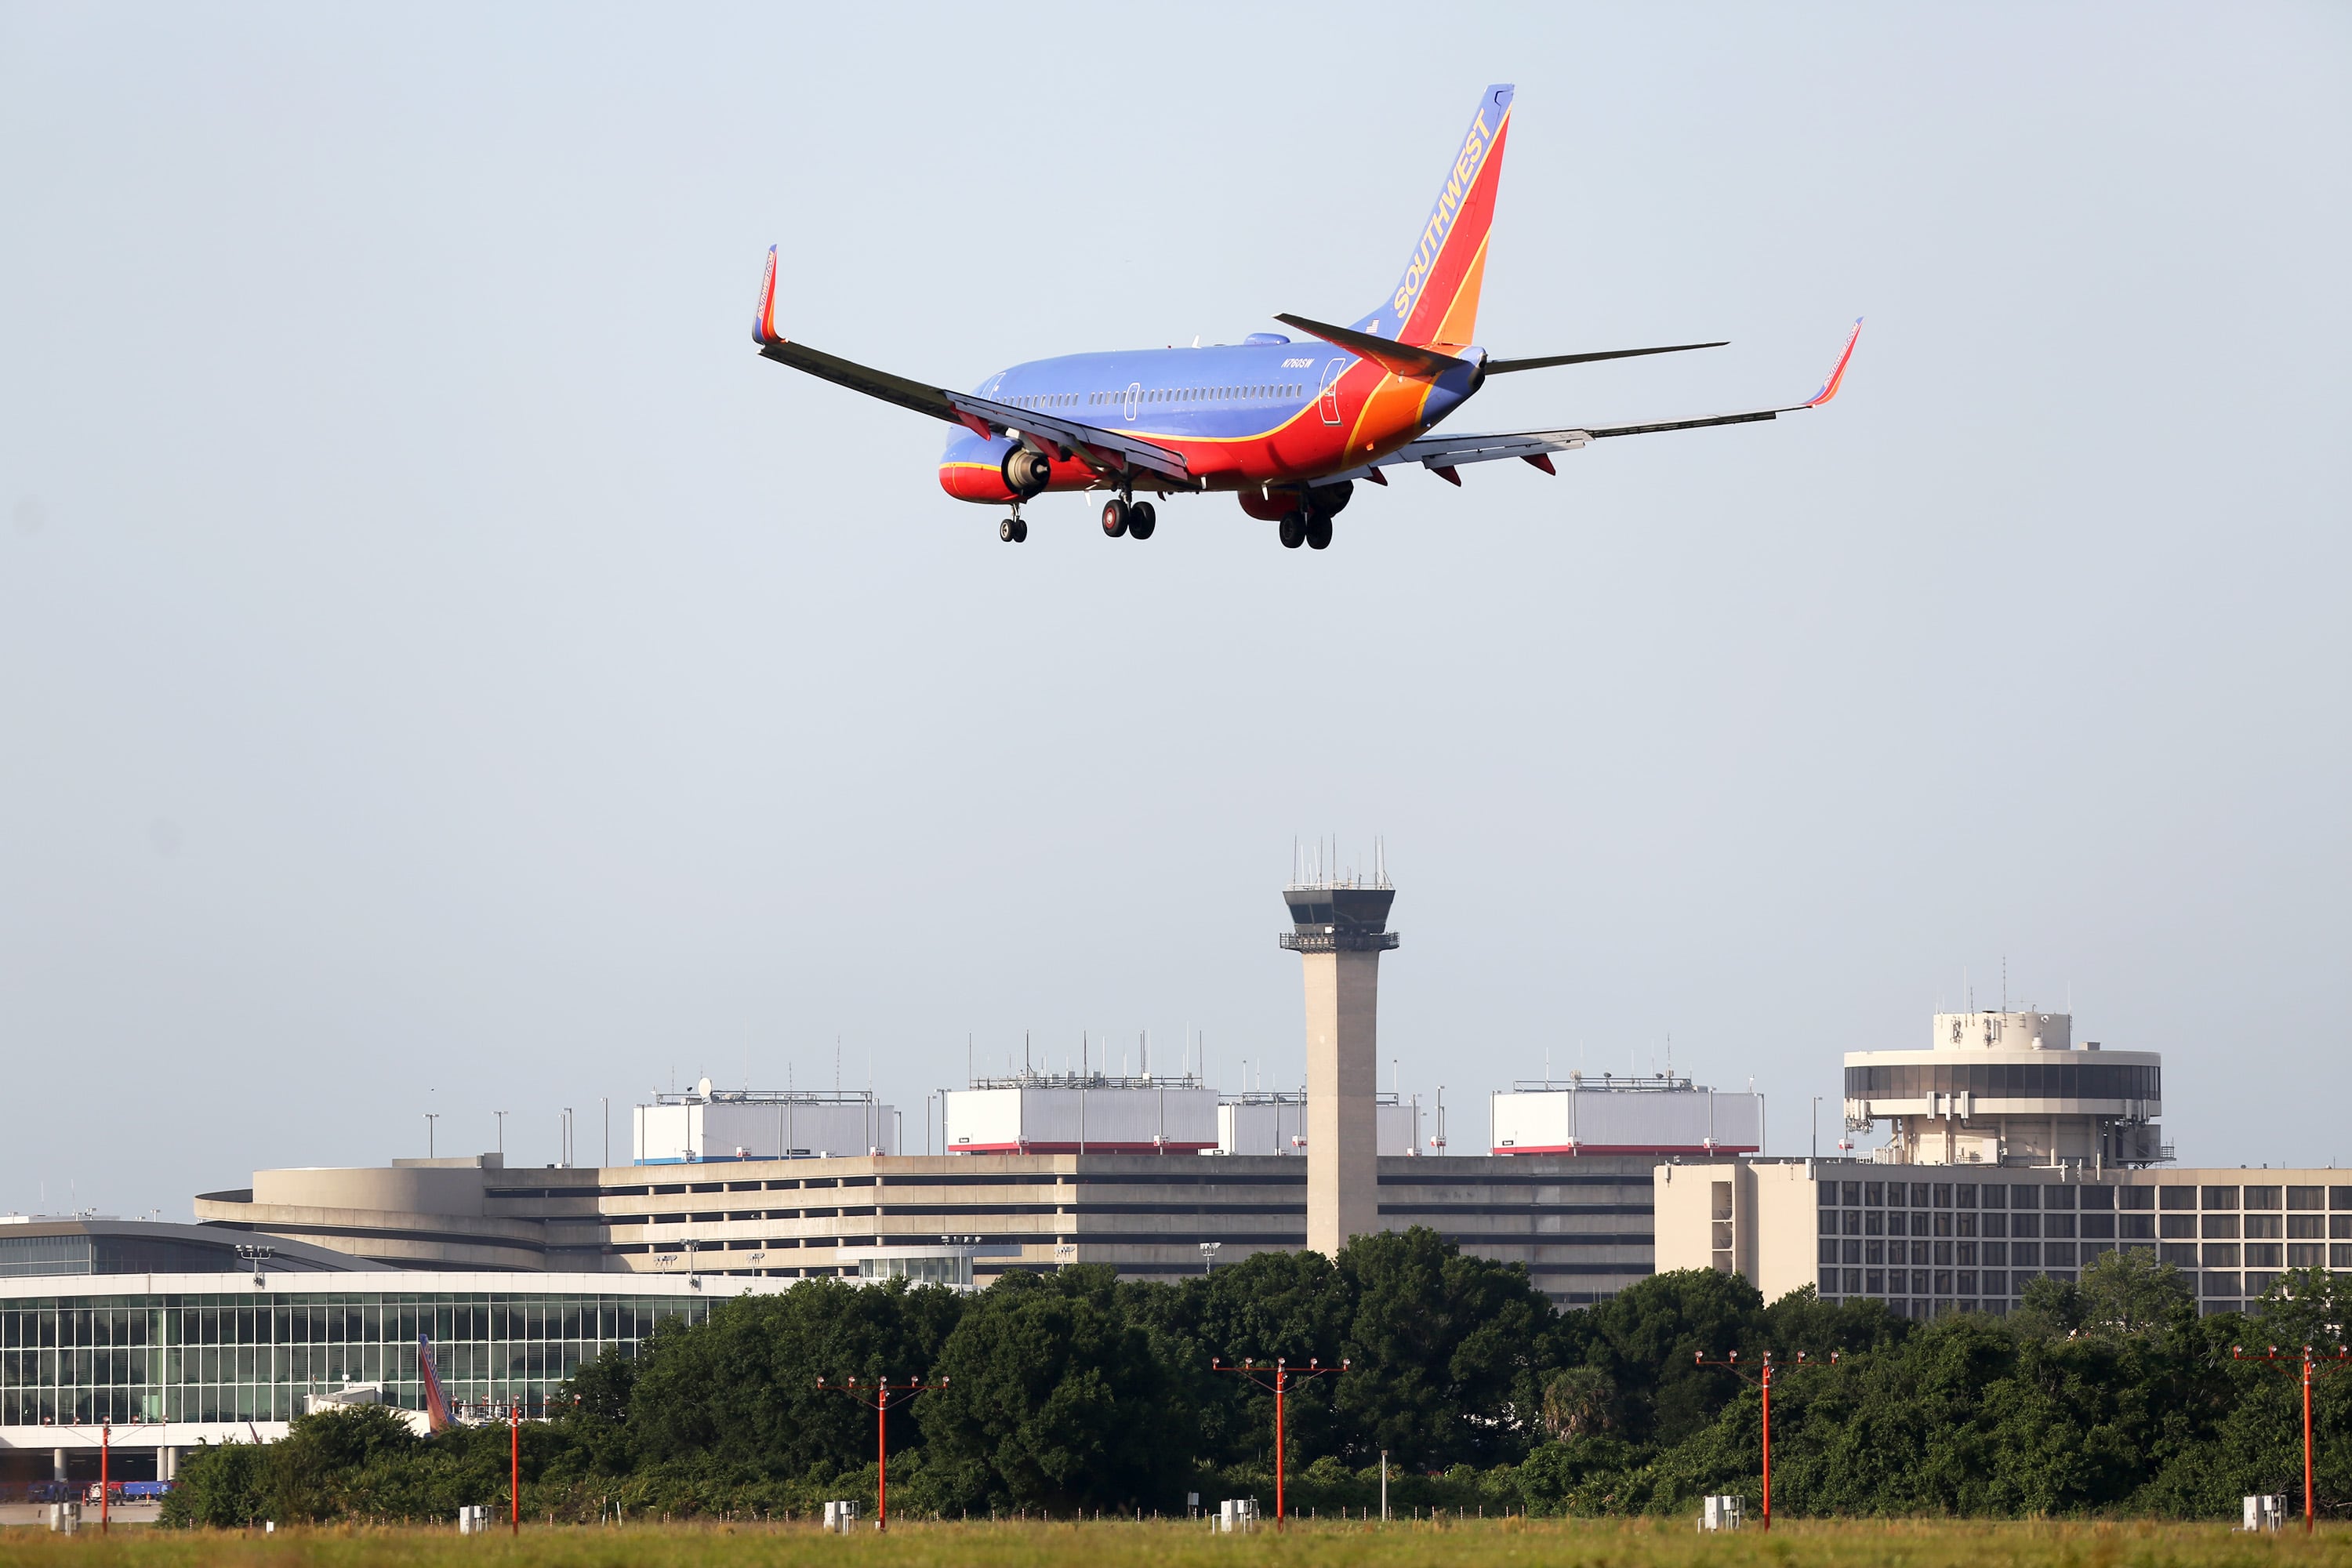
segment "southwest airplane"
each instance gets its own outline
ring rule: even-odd
[[[1662,422],[1574,426],[1486,434],[1430,434],[1496,374],[1721,346],[1720,342],[1497,360],[1472,342],[1514,90],[1507,83],[1486,89],[1397,286],[1369,314],[1345,327],[1284,313],[1275,319],[1319,342],[1298,343],[1279,333],[1251,333],[1242,344],[1077,354],[1020,363],[990,377],[970,395],[943,389],[843,360],[782,337],[774,325],[777,249],[769,249],[753,337],[763,357],[962,427],[950,438],[938,471],[942,488],[955,499],[1011,508],[999,536],[1016,544],[1028,537],[1022,503],[1049,490],[1108,490],[1100,521],[1106,536],[1150,539],[1157,524],[1153,503],[1134,494],[1231,491],[1249,516],[1276,524],[1283,546],[1324,549],[1358,479],[1386,486],[1385,468],[1414,462],[1457,486],[1461,464],[1517,458],[1551,475],[1550,453],[1581,448],[1601,438],[1761,421],[1826,404],[1837,394],[1861,328],[1857,321],[1830,376],[1815,395],[1797,405]]]

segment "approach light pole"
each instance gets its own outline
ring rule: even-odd
[[[914,1377],[894,1390],[886,1375],[868,1386],[854,1376],[842,1383],[830,1383],[824,1376],[816,1379],[816,1388],[847,1394],[859,1404],[877,1411],[877,1529],[887,1532],[887,1413],[892,1405],[905,1405],[921,1394],[946,1388],[950,1381],[943,1375],[931,1384]]]
[[[520,1521],[520,1395],[512,1395],[509,1400],[510,1447],[510,1535],[519,1538]]]
[[[2337,1370],[2352,1362],[2352,1352],[2340,1343],[2334,1357],[2315,1358],[2313,1345],[2304,1345],[2299,1362],[2291,1357],[2281,1357],[2277,1346],[2268,1346],[2263,1356],[2247,1356],[2238,1345],[2231,1346],[2232,1360],[2300,1373],[2303,1403],[2304,1494],[2306,1536],[2313,1532],[2315,1510],[2313,1436],[2312,1393],[2315,1375],[2322,1370]]]
[[[1775,1369],[1772,1352],[1767,1350],[1762,1356],[1760,1376],[1755,1376],[1739,1364],[1738,1351],[1733,1350],[1725,1360],[1708,1361],[1702,1352],[1695,1352],[1695,1365],[1726,1367],[1743,1379],[1759,1384],[1762,1392],[1762,1529],[1769,1531],[1771,1519],[1771,1479],[1770,1458],[1771,1438],[1770,1408]],[[1823,1364],[1810,1360],[1806,1352],[1800,1351],[1795,1357],[1794,1367]],[[1827,1364],[1837,1364],[1838,1352],[1832,1352]]]
[[[1324,1368],[1312,1357],[1304,1371],[1288,1368],[1286,1360],[1277,1359],[1269,1363],[1246,1360],[1235,1366],[1213,1358],[1212,1371],[1237,1373],[1275,1393],[1275,1465],[1276,1489],[1276,1529],[1285,1529],[1285,1395],[1287,1384],[1291,1379],[1304,1380],[1349,1370],[1352,1363],[1344,1359],[1337,1367]],[[1271,1373],[1271,1382],[1260,1373]]]

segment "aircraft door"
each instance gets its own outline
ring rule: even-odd
[[[1131,383],[1125,394],[1124,416],[1127,421],[1133,422],[1137,416],[1140,395],[1139,383]]]
[[[1341,420],[1337,387],[1339,377],[1352,362],[1345,357],[1328,361],[1322,381],[1320,394],[1321,420],[1328,426],[1339,426]]]

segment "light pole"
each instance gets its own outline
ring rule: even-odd
[[[2313,1531],[2315,1510],[2312,1391],[2315,1373],[2321,1370],[2336,1370],[2352,1361],[2352,1352],[2340,1344],[2334,1357],[2315,1358],[2313,1346],[2305,1344],[2300,1360],[2281,1357],[2277,1346],[2267,1347],[2267,1353],[2260,1357],[2244,1355],[2241,1346],[2232,1345],[2232,1360],[2300,1373],[2303,1401],[2304,1494],[2306,1535]]]
[[[493,1114],[497,1121],[497,1133],[496,1147],[502,1159],[503,1153],[503,1118],[508,1112],[503,1110],[494,1110]]]
[[[1202,1258],[1204,1278],[1213,1272],[1214,1258],[1223,1243],[1214,1241],[1205,1241],[1198,1244],[1199,1250]]]
[[[887,1531],[887,1412],[894,1405],[905,1405],[921,1394],[947,1387],[950,1380],[944,1376],[927,1385],[920,1377],[911,1379],[894,1391],[886,1375],[869,1388],[861,1386],[859,1380],[853,1376],[845,1383],[832,1384],[821,1376],[816,1381],[817,1389],[846,1393],[860,1404],[876,1411],[877,1419],[877,1531]]]
[[[1725,1360],[1709,1362],[1702,1352],[1695,1352],[1695,1365],[1726,1367],[1745,1379],[1760,1384],[1762,1395],[1762,1528],[1769,1532],[1771,1518],[1771,1488],[1770,1452],[1771,1441],[1770,1407],[1774,1372],[1773,1352],[1763,1352],[1760,1377],[1751,1377],[1747,1370],[1739,1365],[1738,1353],[1735,1349]],[[1801,1351],[1796,1354],[1795,1366],[1822,1364],[1810,1362],[1807,1353]],[[1832,1352],[1828,1363],[1835,1365],[1839,1355]]]
[[[1275,1462],[1276,1490],[1276,1528],[1281,1531],[1285,1523],[1285,1394],[1288,1380],[1295,1378],[1303,1380],[1347,1371],[1351,1363],[1345,1359],[1335,1368],[1323,1368],[1311,1357],[1305,1371],[1292,1371],[1283,1358],[1266,1363],[1246,1360],[1235,1366],[1213,1358],[1213,1371],[1236,1373],[1275,1394]],[[1261,1373],[1270,1373],[1273,1379],[1269,1382]]]
[[[436,1125],[439,1113],[421,1113],[427,1123],[428,1132],[428,1159],[436,1157]]]
[[[1813,1159],[1818,1160],[1818,1112],[1822,1097],[1817,1095],[1811,1098],[1811,1155]]]
[[[510,1397],[509,1409],[510,1438],[510,1535],[519,1537],[520,1519],[520,1395]]]

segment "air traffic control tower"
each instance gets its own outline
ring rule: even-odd
[[[1394,892],[1381,869],[1370,878],[1307,877],[1283,891],[1294,928],[1279,937],[1280,946],[1301,954],[1304,979],[1307,1083],[1307,1247],[1335,1258],[1351,1237],[1379,1230],[1376,1105],[1378,965],[1381,953],[1398,945],[1400,937],[1385,928]]]

